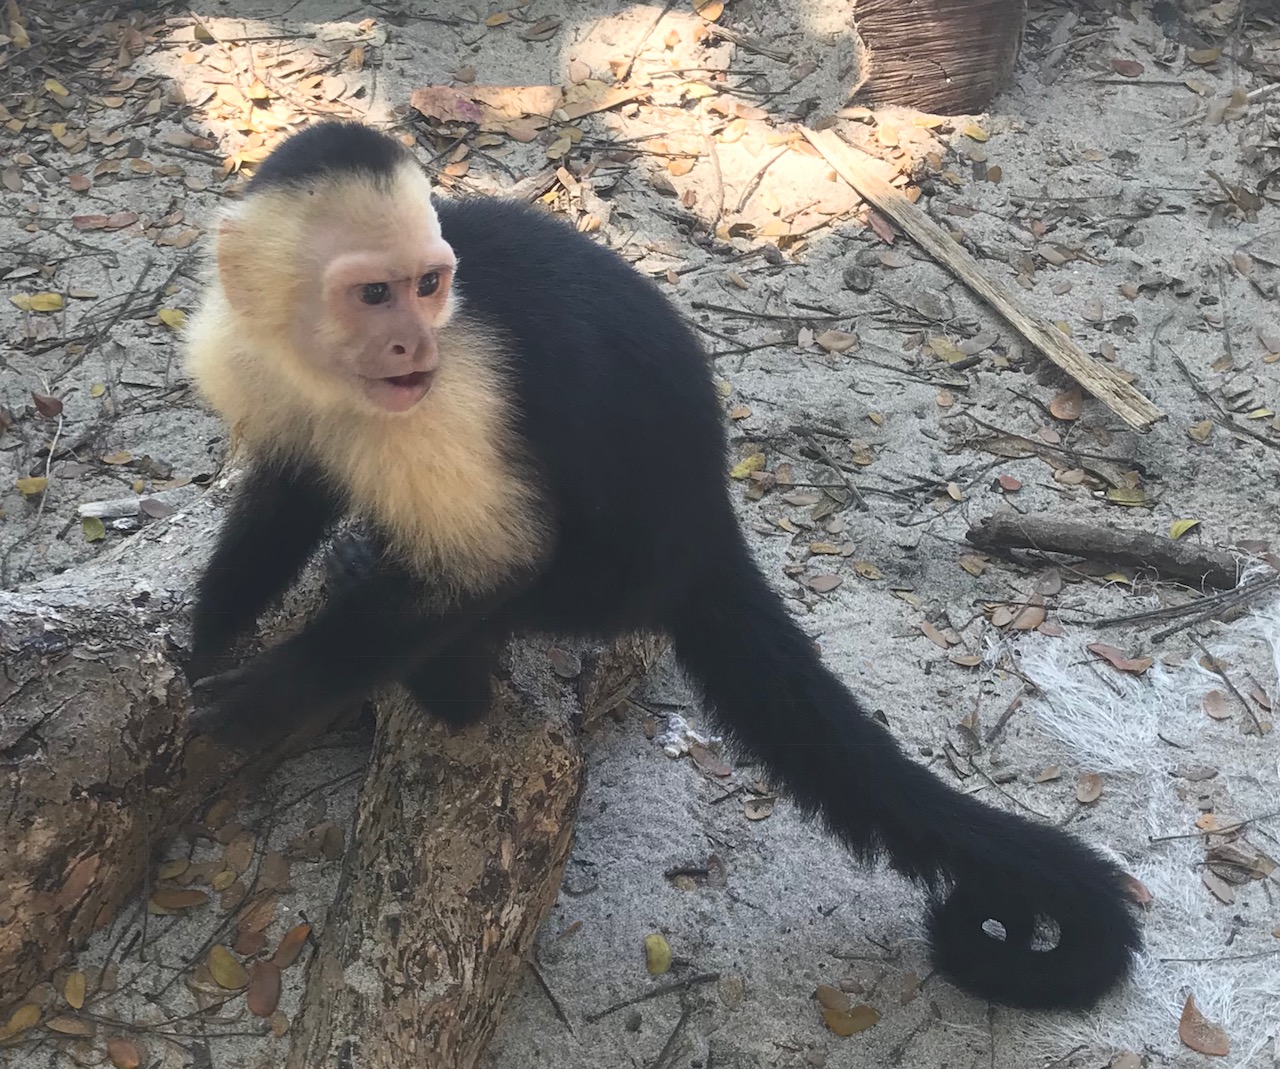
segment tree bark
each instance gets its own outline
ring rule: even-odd
[[[410,700],[397,694],[382,700],[374,752],[359,804],[355,836],[332,920],[309,967],[307,990],[288,1065],[292,1069],[320,1066],[358,1066],[362,1069],[469,1069],[479,1061],[496,1027],[502,1007],[542,921],[554,903],[571,846],[573,824],[582,786],[582,755],[567,723],[549,722],[518,689],[501,686],[490,719],[458,733],[426,720]]]
[[[868,103],[904,106],[939,114],[959,114],[984,111],[1013,70],[1019,53],[1026,19],[1026,0],[856,0],[854,19],[864,52],[861,58],[863,78],[855,97]]]
[[[149,862],[148,848],[232,777],[229,755],[201,741],[186,746],[189,693],[168,637],[171,620],[179,616],[195,574],[191,551],[212,534],[214,510],[203,500],[191,510],[146,530],[86,566],[15,593],[0,591],[0,787],[5,797],[5,826],[0,838],[0,1007],[10,1004],[65,961],[71,950],[116,913],[140,882]]]

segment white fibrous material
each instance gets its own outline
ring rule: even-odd
[[[1196,834],[1196,818],[1211,810],[1222,824],[1249,819],[1240,841],[1265,856],[1280,857],[1280,730],[1261,735],[1252,729],[1252,718],[1220,676],[1199,664],[1203,653],[1192,642],[1173,638],[1154,655],[1186,654],[1179,664],[1155,663],[1141,675],[1122,673],[1086,650],[1088,642],[1126,643],[1112,636],[1076,632],[1057,639],[1028,633],[1006,647],[1038,692],[1026,700],[1037,730],[1053,735],[1061,745],[1065,768],[1103,773],[1106,792],[1095,818],[1078,829],[1089,842],[1114,857],[1152,893],[1153,900],[1143,911],[1144,947],[1130,983],[1089,1014],[1017,1016],[1017,1029],[1035,1051],[1050,1061],[1079,1046],[1114,1051],[1159,1050],[1165,1065],[1200,1065],[1205,1061],[1178,1042],[1178,1020],[1189,994],[1204,1016],[1227,1031],[1232,1052],[1213,1063],[1222,1069],[1272,1065],[1280,1045],[1280,940],[1274,934],[1280,915],[1265,886],[1276,878],[1232,884],[1236,900],[1226,905],[1203,882],[1207,849],[1224,838]],[[1203,644],[1223,662],[1235,688],[1248,696],[1259,719],[1276,716],[1280,664],[1280,603],[1279,599],[1228,626],[1215,625]],[[1203,712],[1205,694],[1223,690],[1231,718],[1217,721]],[[1129,648],[1140,648],[1145,639],[1137,635]]]

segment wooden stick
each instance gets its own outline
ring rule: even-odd
[[[996,513],[978,521],[966,534],[967,541],[976,547],[991,549],[1028,549],[1153,568],[1164,578],[1178,578],[1194,585],[1230,589],[1236,586],[1241,568],[1235,554],[1142,531],[1106,527],[1097,522],[1073,522],[1040,515],[1023,515],[1009,511]]]
[[[1022,305],[1013,295],[986,275],[976,260],[920,209],[874,170],[873,158],[857,152],[832,130],[814,131],[801,126],[802,133],[846,182],[878,209],[887,215],[930,255],[998,312],[1024,339],[1106,405],[1135,430],[1145,431],[1164,418],[1164,413],[1109,366],[1092,359],[1057,328]]]

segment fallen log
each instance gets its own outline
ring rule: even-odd
[[[406,695],[383,696],[373,756],[359,803],[353,847],[348,851],[342,888],[318,953],[310,963],[300,1026],[295,1026],[288,1069],[349,1065],[370,1069],[399,1069],[412,1064],[437,1069],[470,1069],[478,1063],[491,1038],[513,980],[518,977],[542,919],[554,904],[571,845],[572,829],[583,782],[581,753],[567,723],[551,721],[515,688],[502,687],[490,719],[458,733],[429,721]]]
[[[524,643],[512,655],[524,681],[495,681],[495,711],[483,724],[455,734],[433,723],[394,687],[379,697],[377,737],[347,855],[347,878],[310,974],[302,1018],[294,1021],[293,1065],[340,1065],[336,1052],[359,1035],[362,1065],[426,1064],[443,1069],[473,1066],[487,1043],[539,924],[554,901],[569,847],[584,769],[569,715],[584,705],[592,715],[619,702],[663,649],[660,641],[639,637],[586,657],[579,698],[550,669],[545,651]],[[0,840],[0,1011],[12,1007],[70,957],[90,933],[114,917],[138,890],[157,845],[211,801],[250,787],[281,753],[259,755],[247,768],[207,739],[190,736],[190,694],[179,664],[192,590],[222,514],[216,491],[75,570],[0,596],[0,782],[8,803]],[[268,641],[315,605],[320,580],[313,574],[265,624]]]
[[[967,541],[979,549],[1029,549],[1153,569],[1161,578],[1182,580],[1196,587],[1205,586],[1227,589],[1236,587],[1240,575],[1242,558],[1233,553],[1144,531],[1106,527],[1094,522],[1077,522],[1040,515],[1026,515],[1006,510],[976,521],[966,534]]]

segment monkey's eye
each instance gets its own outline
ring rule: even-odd
[[[364,284],[359,295],[362,302],[368,305],[376,305],[384,303],[390,298],[390,286],[384,282]]]
[[[439,272],[432,272],[422,276],[418,281],[417,290],[417,295],[424,298],[432,295],[439,289],[440,283],[440,276]]]

